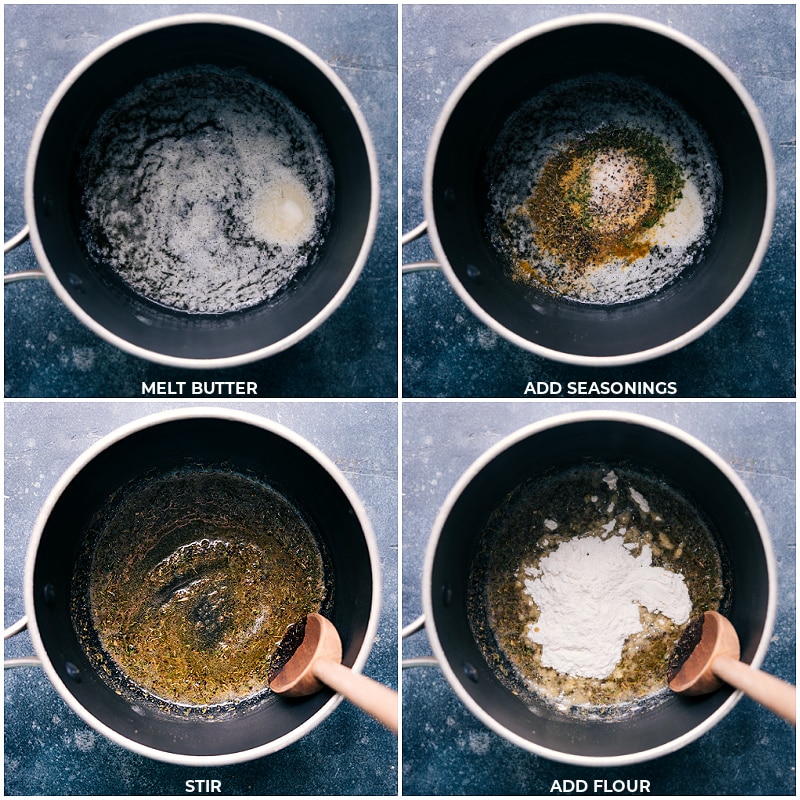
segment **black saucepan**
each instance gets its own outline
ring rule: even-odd
[[[672,352],[699,337],[729,312],[751,283],[768,246],[776,206],[774,171],[769,139],[755,105],[736,77],[718,58],[687,37],[663,25],[627,16],[593,14],[559,19],[526,30],[491,51],[463,78],[443,108],[430,142],[424,176],[425,219],[436,257],[452,286],[471,311],[487,325],[522,348],[555,360],[591,366],[618,365],[646,360]],[[704,130],[716,153],[722,180],[721,202],[715,233],[703,254],[677,278],[646,298],[608,304],[583,302],[521,285],[510,278],[508,268],[487,234],[486,218],[489,188],[485,173],[486,157],[512,113],[549,86],[601,73],[642,82],[665,94]]]
[[[353,97],[339,78],[318,56],[281,32],[244,19],[208,14],[167,18],[135,27],[97,48],[66,77],[43,112],[32,141],[26,173],[25,206],[31,241],[41,268],[64,304],[88,327],[122,349],[148,359],[177,366],[204,368],[236,365],[265,357],[291,346],[316,328],[336,309],[353,286],[365,262],[374,237],[378,205],[377,163],[369,132]],[[276,296],[252,307],[227,313],[200,314],[178,311],[153,302],[127,288],[121,281],[109,281],[89,256],[79,234],[81,187],[76,178],[79,155],[102,114],[119,98],[153,76],[196,65],[241,70],[281,92],[312,121],[326,145],[334,174],[334,202],[324,243],[308,265]]]
[[[329,715],[341,699],[328,691],[298,700],[286,700],[265,690],[233,706],[224,703],[206,713],[183,713],[142,692],[125,687],[99,648],[88,647],[75,611],[81,572],[76,566],[85,556],[91,522],[109,501],[144,476],[190,469],[227,470],[257,481],[276,492],[301,513],[324,555],[327,592],[323,610],[343,636],[344,663],[360,671],[372,646],[378,622],[380,582],[376,547],[371,527],[358,498],[336,467],[310,444],[283,427],[254,415],[207,408],[160,413],[118,429],[86,452],[59,480],[39,515],[29,548],[25,577],[25,607],[33,645],[51,682],[67,703],[83,720],[118,744],[152,758],[175,763],[201,765],[233,763],[267,755],[295,741]]]
[[[426,554],[423,585],[425,624],[432,648],[448,681],[464,704],[488,727],[520,747],[544,757],[573,764],[600,766],[634,763],[664,755],[690,743],[722,719],[741,696],[729,688],[701,698],[667,697],[663,702],[618,719],[583,718],[561,712],[513,691],[500,677],[474,635],[470,620],[468,584],[487,519],[513,489],[524,481],[589,462],[624,463],[657,476],[686,499],[707,522],[723,553],[723,576],[728,588],[724,609],[740,635],[743,661],[758,667],[765,655],[774,625],[777,589],[771,542],[761,514],[745,486],[725,462],[696,439],[671,426],[646,417],[614,412],[585,412],[552,418],[516,432],[485,453],[458,481],[438,515]]]

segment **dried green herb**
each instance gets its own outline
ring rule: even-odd
[[[681,171],[662,142],[653,133],[637,128],[603,127],[595,132],[568,143],[547,161],[532,194],[522,208],[531,221],[536,245],[568,267],[579,272],[613,259],[632,260],[646,256],[651,248],[644,235],[675,207],[685,180]]]

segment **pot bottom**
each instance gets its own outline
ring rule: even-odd
[[[470,574],[470,613],[472,630],[486,658],[504,684],[532,704],[543,704],[558,713],[584,718],[619,719],[651,708],[668,698],[667,671],[675,645],[690,620],[706,610],[716,610],[726,601],[723,567],[715,537],[697,510],[659,477],[621,464],[584,466],[528,480],[511,493],[490,517]]]
[[[116,691],[155,704],[162,712],[211,718],[258,700],[268,692],[268,671],[273,654],[288,625],[323,606],[327,589],[323,556],[314,534],[299,512],[279,494],[255,479],[227,470],[190,468],[136,480],[112,495],[94,517],[77,563],[73,583],[72,614],[76,631],[89,659]]]

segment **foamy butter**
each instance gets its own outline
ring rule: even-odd
[[[196,66],[150,79],[121,99],[103,117],[82,157],[81,176],[84,187],[82,229],[87,249],[101,269],[107,269],[136,292],[153,302],[186,312],[216,314],[248,308],[268,300],[285,288],[299,271],[313,261],[324,240],[333,199],[333,170],[324,144],[312,122],[281,93],[242,71]]]
[[[652,229],[648,237],[652,244],[662,248],[674,248],[682,253],[688,251],[692,244],[699,241],[703,238],[705,227],[704,201],[698,186],[690,176],[686,176],[681,196],[678,200],[675,207],[664,215],[660,225]]]
[[[515,280],[558,295],[589,303],[612,304],[648,297],[677,279],[682,272],[700,259],[713,233],[721,198],[722,182],[714,151],[704,131],[678,104],[657,89],[640,82],[609,75],[600,75],[555,85],[529,101],[510,117],[489,155],[485,169],[491,209],[486,219],[488,235]],[[574,151],[575,167],[562,169],[563,208],[569,209],[574,219],[562,221],[540,202],[554,196],[550,188],[537,194],[537,186],[546,180],[554,160]],[[658,208],[655,177],[660,173],[641,156],[655,154],[663,165],[666,157],[680,177],[672,186],[668,208]],[[594,152],[592,142],[610,130],[645,142],[630,152],[613,144]],[[600,255],[590,247],[592,237],[601,240]],[[591,143],[587,157],[580,156],[581,142]]]
[[[313,197],[303,184],[287,172],[271,182],[254,195],[250,223],[254,235],[265,242],[293,248],[300,246],[314,235],[316,216]]]
[[[640,604],[650,612],[664,615],[679,625],[687,622],[693,608],[689,593],[681,574],[652,565],[652,549],[644,544],[638,557],[633,554],[622,536],[613,535],[605,539],[592,536],[583,536],[563,542],[535,567],[526,567],[525,592],[539,608],[539,620],[528,624],[526,635],[532,642],[542,645],[542,664],[568,675],[602,679],[610,676],[621,659],[624,644],[630,636],[643,630],[640,618]]]

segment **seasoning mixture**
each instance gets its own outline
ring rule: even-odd
[[[190,313],[218,314],[248,308],[276,296],[315,255],[324,239],[333,196],[333,171],[324,144],[311,121],[282,94],[242,71],[202,66],[178,70],[149,80],[124,97],[104,114],[81,158],[80,175],[84,189],[82,230],[87,250],[100,269],[107,270],[140,295],[159,304]]]
[[[490,237],[516,281],[583,302],[611,304],[647,297],[674,280],[689,265],[696,261],[709,241],[721,195],[721,180],[712,147],[703,131],[671,99],[645,84],[608,75],[557,84],[531,100],[510,117],[488,157],[486,171],[491,209],[487,221]]]
[[[709,528],[685,499],[657,477],[619,466],[593,465],[569,470],[527,482],[514,491],[491,517],[473,564],[470,582],[470,617],[474,634],[488,660],[511,690],[562,711],[594,716],[623,715],[667,695],[667,672],[671,653],[692,615],[718,608],[724,596],[722,561]]]
[[[184,470],[133,485],[120,497],[112,497],[96,517],[75,577],[73,614],[78,634],[91,658],[111,681],[128,688],[131,682],[141,691],[167,703],[187,708],[239,702],[267,690],[270,661],[287,626],[310,612],[319,611],[326,593],[322,555],[313,534],[295,508],[273,490],[246,476],[218,470]]]

